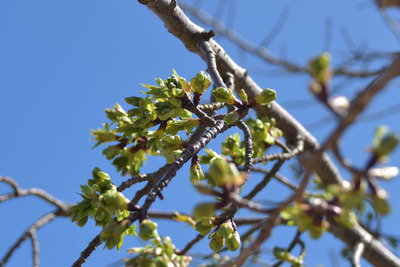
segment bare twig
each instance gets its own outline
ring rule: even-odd
[[[365,249],[365,244],[362,242],[358,242],[354,247],[352,257],[351,259],[352,267],[361,267],[361,265],[360,260],[363,254]]]
[[[289,151],[291,152],[284,153],[270,154],[262,156],[263,157],[253,158],[252,161],[253,163],[257,163],[266,161],[281,160],[287,160],[292,158],[298,155],[303,152],[304,148],[304,141],[300,140],[299,139],[297,146],[292,150]]]
[[[0,176],[0,182],[4,182],[10,185],[14,189],[14,193],[5,194],[0,196],[0,202],[2,202],[14,198],[32,195],[36,196],[42,199],[55,206],[64,212],[67,212],[70,206],[70,204],[65,203],[45,191],[46,190],[35,188],[25,189],[21,189],[16,182],[12,178],[8,177]]]
[[[31,238],[33,247],[33,258],[34,266],[38,266],[39,262],[38,253],[39,253],[38,244],[36,237],[36,231],[45,225],[53,220],[58,216],[66,216],[66,214],[61,212],[51,212],[53,213],[49,213],[42,217],[38,220],[24,232],[22,236],[12,245],[3,258],[0,263],[0,267],[4,266],[8,261],[9,259],[18,247],[29,237]]]
[[[88,245],[85,249],[81,254],[79,258],[72,264],[72,267],[79,267],[84,263],[85,263],[87,259],[91,254],[101,243],[100,234],[98,234]]]
[[[183,10],[189,14],[195,17],[204,24],[208,25],[216,30],[220,34],[224,36],[230,40],[243,50],[247,52],[255,55],[269,63],[281,66],[287,70],[292,72],[305,73],[310,73],[310,69],[292,62],[287,61],[287,60],[272,53],[264,47],[259,46],[255,46],[241,36],[235,31],[227,27],[219,21],[217,21],[207,14],[202,11],[198,8],[190,5],[184,2],[181,2],[180,5]],[[334,75],[341,75],[362,77],[373,76],[379,73],[381,70],[373,71],[353,71],[342,67],[338,67],[340,68],[334,69]]]

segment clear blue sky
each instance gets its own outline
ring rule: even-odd
[[[117,185],[123,180],[104,158],[99,148],[91,149],[94,144],[90,139],[90,129],[98,128],[106,120],[104,109],[123,102],[124,97],[138,94],[142,83],[152,84],[157,76],[165,78],[175,69],[181,75],[189,78],[207,67],[198,56],[186,50],[180,41],[167,32],[160,20],[145,7],[134,1],[99,1],[2,0],[0,4],[0,104],[0,174],[15,178],[22,188],[38,187],[65,201],[72,202],[80,201],[76,193],[91,175],[91,170],[96,166],[109,173]],[[222,14],[222,21],[232,20],[235,29],[251,42],[257,44],[266,36],[277,20],[285,5],[290,11],[286,25],[269,48],[277,54],[283,53],[286,57],[302,64],[324,49],[326,19],[332,20],[332,35],[328,47],[333,56],[333,64],[340,63],[349,51],[339,31],[346,29],[356,46],[363,51],[398,51],[399,42],[386,27],[371,1],[264,1],[258,0],[251,3],[236,1],[236,13]],[[250,75],[262,86],[277,89],[278,101],[306,125],[325,117],[328,113],[312,100],[307,88],[309,79],[298,74],[293,79],[279,68],[268,66],[253,57],[243,53],[225,39],[217,36],[230,55],[249,71]],[[93,237],[100,231],[90,223],[82,229],[60,217],[39,231],[41,266],[70,266]],[[38,218],[53,209],[33,196],[1,204],[0,255]],[[399,114],[392,115],[379,121],[366,120],[347,131],[343,142],[345,155],[361,166],[367,158],[365,150],[371,143],[374,128],[380,124],[389,124],[394,131],[400,133]],[[191,190],[186,167],[165,191],[165,200],[156,202],[154,209],[175,210],[188,213],[200,197]],[[338,257],[341,244],[328,234],[320,241],[311,241],[306,261],[309,266],[317,266],[320,262],[332,267],[331,253]],[[124,251],[131,246],[138,245],[137,241],[127,239],[120,253],[97,249],[85,266],[121,266],[120,258],[128,256]],[[194,231],[177,223],[167,223],[159,229],[162,236],[171,235],[178,248],[182,248],[187,240],[196,236]],[[399,80],[394,80],[366,113],[371,113],[398,103]],[[9,266],[31,266],[31,245],[26,241],[9,262]],[[400,209],[393,205],[393,212],[383,220],[383,232],[399,235],[398,224]],[[359,81],[339,79],[345,85],[340,93],[351,97],[368,83],[370,79]],[[264,246],[270,249],[276,244],[286,245],[292,237],[279,228]],[[382,184],[391,195],[391,204],[400,203],[400,196],[395,194],[400,185],[398,179]],[[334,124],[310,129],[322,141]],[[163,162],[151,159],[142,171],[147,172]],[[389,165],[400,165],[400,148],[392,156]],[[268,200],[277,200],[282,194],[266,189]],[[214,1],[204,1],[209,13],[214,14]],[[304,99],[305,107],[297,108],[289,103]],[[0,194],[9,192],[10,188],[0,183]],[[204,241],[195,251],[200,252],[208,247]],[[218,140],[210,146],[219,149]],[[400,17],[396,11],[392,15]],[[174,233],[179,228],[179,235]]]

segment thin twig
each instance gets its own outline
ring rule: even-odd
[[[21,189],[18,185],[12,178],[3,176],[0,176],[0,182],[4,182],[10,185],[14,189],[14,193],[5,194],[0,196],[0,203],[7,200],[14,198],[32,195],[36,196],[46,201],[55,206],[59,209],[65,212],[67,212],[70,206],[70,204],[68,204],[58,199],[45,191],[45,190],[37,188],[23,189]]]
[[[288,152],[284,153],[271,154],[256,158],[253,158],[252,161],[254,164],[256,163],[268,161],[279,160],[287,160],[292,158],[298,155],[303,152],[304,148],[304,142],[303,140],[299,140],[297,146],[293,149]]]
[[[45,225],[53,220],[58,216],[65,216],[65,214],[61,212],[52,212],[45,215],[38,220],[26,230],[20,238],[12,245],[3,258],[0,263],[0,267],[4,266],[15,251],[29,236],[32,240],[33,250],[34,265],[36,266],[39,264],[38,253],[38,245],[36,237],[36,231]]]
[[[365,249],[365,245],[363,242],[359,242],[354,246],[353,253],[351,259],[352,267],[361,267],[361,262],[360,262],[362,255],[363,254]]]

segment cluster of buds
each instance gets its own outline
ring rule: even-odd
[[[79,226],[83,227],[86,223],[89,217],[93,217],[95,221],[96,225],[104,226],[113,220],[113,215],[121,215],[128,208],[129,200],[121,193],[117,191],[108,174],[103,172],[99,168],[95,168],[92,173],[93,179],[89,179],[87,185],[82,185],[81,187],[83,200],[72,207],[71,211],[72,215],[71,220],[76,222]]]
[[[100,235],[101,240],[105,242],[105,246],[106,248],[111,249],[115,247],[116,246],[118,250],[119,250],[123,243],[124,237],[125,234],[130,235],[134,235],[136,236],[135,230],[135,226],[131,226],[131,221],[127,219],[110,223],[103,228],[103,230]]]
[[[356,222],[351,212],[336,205],[337,200],[329,201],[323,198],[308,198],[305,202],[296,204],[292,206],[287,206],[281,213],[281,217],[286,220],[290,224],[294,223],[301,232],[308,230],[311,237],[315,239],[320,237],[330,226],[328,222],[324,220],[324,216],[332,217],[336,221],[350,227]]]
[[[236,251],[240,246],[241,245],[241,241],[240,236],[236,228],[233,224],[231,220],[229,220],[219,225],[216,230],[209,235],[209,239],[211,239],[209,246],[214,252],[217,252],[222,249],[222,248],[225,244],[228,249],[232,251]]]
[[[139,266],[148,266],[152,267],[163,266],[174,266],[187,267],[192,259],[190,256],[180,255],[175,253],[176,249],[175,245],[171,243],[171,238],[167,236],[162,240],[160,236],[158,236],[152,239],[153,246],[149,245],[145,247],[135,247],[128,249],[128,253],[134,255],[138,255],[133,258],[125,260],[125,266],[130,266],[134,267]]]

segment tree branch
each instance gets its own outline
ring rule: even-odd
[[[177,6],[175,1],[165,0],[143,0],[139,2],[144,4],[158,16],[163,21],[165,26],[170,32],[181,40],[189,50],[198,53],[201,57],[202,54],[197,47],[197,40],[205,30],[188,19],[179,7]],[[299,135],[304,138],[305,146],[305,151],[314,151],[319,149],[319,145],[315,138],[297,121],[285,110],[278,103],[274,102],[266,107],[257,107],[256,110],[259,114],[274,117],[277,122],[277,127],[283,130],[285,137],[289,140],[293,140]],[[244,88],[249,97],[253,98],[261,92],[261,88],[253,81],[246,71],[235,63],[218,43],[211,39],[209,43],[215,54],[219,73],[231,72],[235,77],[236,89]],[[400,260],[376,239],[375,246],[371,246],[368,253],[364,254],[367,260],[375,265],[400,266]],[[316,171],[323,181],[324,185],[342,183],[342,178],[337,169],[326,154],[322,153],[319,160],[315,165]],[[337,236],[347,243],[351,241],[351,236],[357,236],[358,240],[367,233],[372,239],[372,236],[359,226],[349,230],[340,225],[334,225],[338,229],[335,232]],[[271,224],[263,227],[263,237],[268,236],[271,228],[275,224],[274,217]],[[352,231],[352,235],[340,235],[339,233],[345,230]],[[380,75],[378,80],[384,80]]]
[[[33,258],[34,266],[38,266],[39,264],[38,252],[39,253],[38,247],[38,243],[36,237],[36,231],[45,225],[53,220],[58,216],[64,216],[66,215],[59,212],[51,212],[53,213],[49,213],[42,217],[38,220],[24,232],[22,236],[12,245],[3,258],[0,263],[0,267],[4,266],[8,261],[9,259],[18,247],[29,237],[31,238],[33,247]]]

